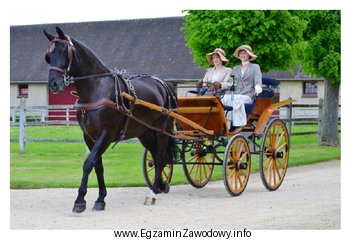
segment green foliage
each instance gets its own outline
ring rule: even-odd
[[[298,11],[297,14],[302,18],[308,21],[308,26],[304,37],[307,43],[303,61],[303,69],[306,73],[315,74],[318,76],[322,76],[333,84],[337,84],[340,82],[341,66],[341,43],[340,39],[341,35],[341,16],[340,11],[330,10],[321,10],[317,11]]]
[[[216,47],[220,47],[224,49],[230,62],[229,66],[237,65],[240,62],[232,55],[236,48],[241,45],[246,44],[250,45],[258,56],[256,62],[260,65],[263,72],[271,70],[290,70],[294,66],[303,65],[303,71],[312,75],[322,76],[333,84],[340,83],[341,48],[340,44],[341,26],[341,12],[336,10],[295,10],[291,11],[285,10],[190,10],[185,17],[185,23],[183,28],[187,45],[191,50],[194,56],[194,61],[202,67],[206,67],[209,65],[205,57],[206,53],[212,52]]]
[[[206,53],[213,51],[217,47],[221,47],[226,52],[226,56],[230,62],[230,66],[236,65],[240,62],[233,55],[236,48],[241,45],[246,44],[250,45],[258,56],[257,63],[260,64],[262,71],[265,72],[273,69],[290,70],[292,65],[297,65],[296,56],[301,49],[301,43],[303,34],[308,22],[289,11],[267,10],[189,10],[185,18],[185,23],[183,28],[187,45],[191,49],[194,56],[194,61],[204,68],[209,65],[205,57]]]

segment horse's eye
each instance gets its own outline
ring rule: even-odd
[[[45,59],[48,64],[50,64],[50,57],[47,55],[45,55]]]

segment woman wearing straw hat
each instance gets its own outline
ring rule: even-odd
[[[229,105],[233,106],[232,114],[228,114],[229,120],[235,128],[235,132],[239,132],[243,129],[241,128],[246,125],[246,120],[245,103],[252,103],[254,95],[257,95],[262,92],[262,74],[259,65],[252,63],[257,57],[253,52],[249,45],[243,45],[235,49],[234,56],[240,60],[241,60],[241,64],[234,67],[231,73],[231,76],[234,76],[235,88],[233,96],[227,95],[222,100],[225,105]]]
[[[216,48],[213,52],[206,54],[206,58],[213,67],[207,69],[205,76],[202,80],[199,81],[199,87],[203,87],[204,85],[208,87],[205,95],[217,96],[221,96],[224,94],[224,90],[229,88],[228,81],[230,77],[231,69],[226,67],[229,61],[225,58],[225,52],[220,48]]]

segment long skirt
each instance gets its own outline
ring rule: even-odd
[[[252,103],[252,101],[250,97],[246,95],[242,95],[234,94],[235,95],[229,94],[225,94],[223,98],[222,97],[222,102],[224,105],[228,105],[233,107],[233,111],[229,112],[227,115],[227,120],[229,124],[229,126],[234,126],[238,127],[241,126],[245,126],[247,118],[245,110],[245,103]]]

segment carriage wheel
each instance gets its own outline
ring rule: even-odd
[[[260,158],[260,173],[261,179],[264,185],[268,190],[273,191],[279,188],[285,176],[288,165],[289,153],[289,134],[285,125],[283,121],[279,119],[275,119],[270,122],[265,131],[263,137],[261,145]]]
[[[249,179],[250,170],[251,166],[251,155],[249,147],[246,139],[241,135],[236,135],[232,137],[227,145],[226,150],[224,155],[223,168],[223,179],[227,192],[233,196],[239,196],[245,189]]]
[[[143,173],[145,181],[147,185],[151,190],[155,179],[155,165],[154,160],[150,152],[146,149],[144,149],[142,162],[143,160]],[[171,181],[173,170],[173,165],[171,164],[166,164],[166,165],[162,171],[162,178],[163,182],[167,182],[170,183]]]
[[[214,150],[213,145],[213,140],[209,141],[203,141],[195,142],[192,149],[190,151],[184,152],[184,158],[182,159],[183,163],[183,169],[188,182],[195,188],[201,188],[205,186],[211,178],[213,171],[214,165],[213,165],[215,158],[213,151]]]

